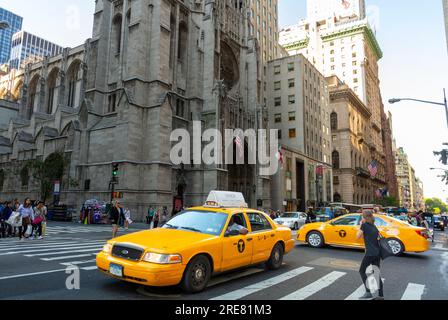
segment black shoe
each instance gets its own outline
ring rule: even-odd
[[[363,300],[371,300],[373,299],[373,295],[369,292],[366,292],[363,296],[358,299]]]

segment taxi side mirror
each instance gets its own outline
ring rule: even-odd
[[[227,237],[242,235],[247,235],[249,233],[248,230],[249,229],[243,228],[240,230],[235,230],[227,231],[224,236]]]

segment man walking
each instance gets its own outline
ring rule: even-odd
[[[124,214],[123,215],[123,211],[120,205],[120,202],[116,201],[115,205],[112,207],[110,215],[110,219],[112,224],[112,238],[116,238],[118,231],[120,223],[120,221],[122,218]]]
[[[147,223],[150,227],[151,229],[151,224],[153,221],[155,215],[155,211],[153,207],[151,207],[148,209],[148,213],[146,218],[147,222]]]

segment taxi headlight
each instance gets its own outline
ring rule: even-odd
[[[101,250],[105,253],[110,254],[112,250],[113,245],[112,244],[108,244],[108,243],[103,246],[103,250]]]
[[[182,263],[182,259],[181,255],[177,254],[162,254],[147,252],[149,253],[146,253],[143,259],[143,261],[151,263],[160,264],[178,264]]]

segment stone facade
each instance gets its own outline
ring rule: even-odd
[[[398,199],[398,183],[396,173],[396,162],[393,143],[392,126],[392,114],[389,112],[386,114],[383,110],[382,115],[382,137],[383,141],[384,153],[386,157],[385,166],[385,178],[390,196]]]
[[[262,66],[257,39],[249,35],[248,8],[244,2],[233,1],[123,0],[97,0],[95,8],[92,38],[78,48],[64,50],[60,55],[29,66],[14,78],[13,92],[21,92],[15,99],[20,107],[20,118],[10,120],[8,131],[1,139],[10,141],[10,146],[0,148],[0,167],[6,173],[0,198],[39,197],[37,184],[31,177],[28,182],[18,178],[17,172],[26,160],[38,158],[45,159],[55,152],[64,152],[69,164],[62,180],[61,201],[77,209],[86,199],[110,200],[111,192],[109,186],[113,163],[119,164],[119,182],[115,190],[124,194],[123,204],[131,209],[136,220],[142,219],[149,206],[174,208],[202,204],[211,189],[242,191],[248,203],[254,208],[261,199],[265,208],[270,207],[270,178],[257,175],[256,166],[244,165],[196,165],[188,162],[176,167],[170,160],[171,141],[169,136],[174,129],[185,128],[192,134],[194,121],[202,121],[203,130],[210,128],[267,128],[267,115],[260,103],[260,94]]]
[[[331,165],[331,146],[329,98],[325,78],[303,55],[296,55],[273,60],[268,63],[267,72],[268,86],[267,84],[269,117],[270,128],[279,130],[279,142],[285,151],[283,167],[273,179],[271,187],[272,192],[273,206],[276,210],[286,209],[288,211],[304,211],[306,207],[323,202],[332,202]],[[321,180],[316,174],[316,168],[323,165],[325,172]]]
[[[333,165],[334,201],[355,204],[362,204],[373,203],[375,192],[385,184],[385,172],[380,168],[376,177],[372,179],[370,173],[367,169],[372,159],[376,160],[376,155],[372,139],[373,130],[371,125],[372,117],[372,113],[348,85],[344,84],[336,76],[327,78],[330,96],[332,143],[333,150],[332,157]]]

